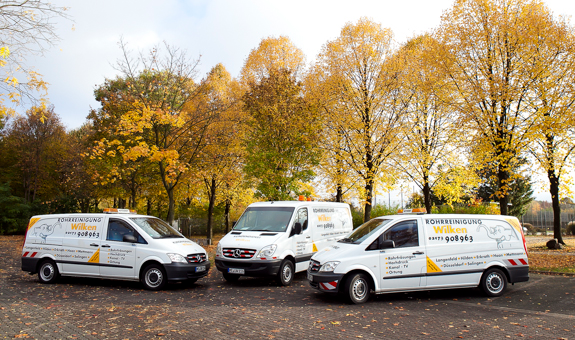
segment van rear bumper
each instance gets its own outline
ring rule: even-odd
[[[215,261],[216,267],[220,272],[224,273],[228,273],[229,268],[240,269],[244,269],[244,274],[238,274],[240,275],[256,277],[275,276],[279,271],[282,260],[242,261],[230,261],[226,260],[216,259]]]
[[[512,283],[520,282],[524,282],[529,280],[529,267],[527,266],[522,266],[520,267],[513,267],[507,268],[509,273],[509,282]]]
[[[40,260],[42,260],[40,258],[22,257],[21,269],[24,271],[31,272],[29,273],[33,274],[37,273],[37,265]]]
[[[166,274],[168,278],[168,281],[184,281],[190,279],[197,279],[201,278],[205,276],[209,273],[210,265],[210,261],[203,261],[205,262],[195,264],[175,263],[165,264],[163,265],[166,271]],[[198,272],[196,268],[201,266],[205,266],[205,270]]]

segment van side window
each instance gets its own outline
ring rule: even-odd
[[[122,242],[124,235],[132,235],[136,237],[139,243],[147,243],[133,228],[128,225],[123,221],[114,219],[110,219],[108,225],[107,240],[113,241],[117,241]]]
[[[418,236],[418,228],[416,220],[412,220],[408,221],[404,221],[400,222],[389,229],[384,233],[383,240],[394,240],[396,248],[403,247],[410,247],[419,245]]]
[[[308,227],[308,213],[307,208],[302,208],[298,210],[296,219],[294,223],[298,223],[297,222],[301,223],[302,227],[302,231],[306,230]]]

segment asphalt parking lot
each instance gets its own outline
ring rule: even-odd
[[[145,291],[137,282],[64,278],[54,285],[39,284],[37,277],[20,271],[20,255],[21,237],[0,237],[0,255],[4,259],[0,274],[0,338],[71,339],[285,339],[360,338],[443,339],[494,338],[575,339],[575,277],[532,274],[530,281],[510,286],[506,294],[498,298],[486,298],[479,289],[466,289],[382,295],[374,296],[364,305],[349,305],[337,299],[320,293],[310,288],[303,273],[297,274],[293,286],[279,287],[271,280],[243,278],[235,284],[227,283],[215,269],[208,276],[191,285],[175,284],[160,292]]]

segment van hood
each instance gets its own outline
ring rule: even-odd
[[[339,242],[324,248],[315,253],[312,257],[312,260],[318,261],[321,265],[329,261],[340,261],[344,258],[347,257],[347,253],[355,251],[362,246],[358,244],[354,244]]]
[[[176,253],[180,254],[184,256],[191,254],[203,253],[207,253],[204,248],[192,241],[186,238],[167,238],[165,239],[156,239],[155,241],[159,245],[165,250],[170,253]]]
[[[219,242],[223,248],[243,248],[254,249],[258,250],[265,246],[276,243],[277,240],[283,236],[286,232],[273,232],[251,231],[232,231],[224,236]]]

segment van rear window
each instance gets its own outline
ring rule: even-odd
[[[162,220],[156,218],[140,217],[135,218],[129,218],[134,222],[145,232],[150,236],[155,239],[166,238],[184,238],[181,234],[175,230]]]

